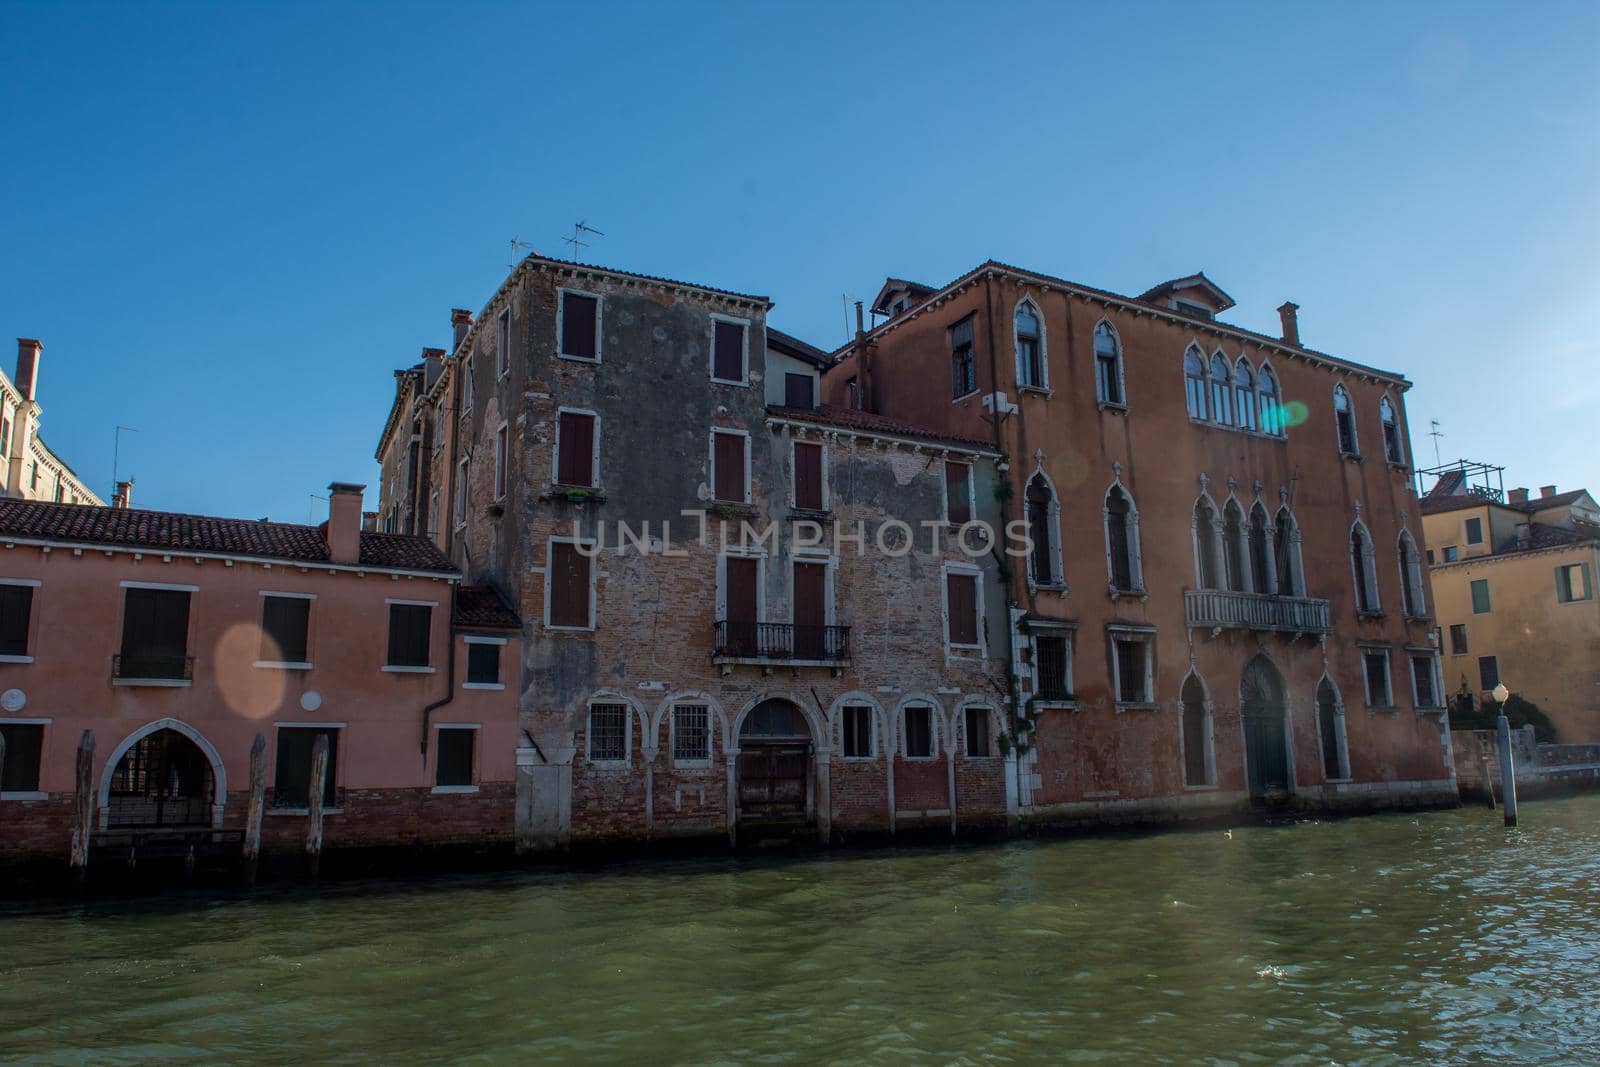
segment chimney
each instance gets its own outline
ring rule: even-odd
[[[472,325],[472,316],[469,311],[457,308],[452,310],[451,317],[454,339],[452,350],[459,348],[462,342]]]
[[[1541,486],[1539,490],[1541,499],[1556,496],[1556,485],[1547,485]]]
[[[1301,343],[1298,330],[1297,313],[1299,306],[1292,302],[1287,301],[1277,309],[1280,315],[1282,340],[1291,345],[1299,347]]]
[[[442,371],[443,361],[446,354],[443,350],[435,348],[424,348],[422,352],[424,369],[423,388],[424,393],[433,386]]]
[[[1529,495],[1529,489],[1525,487],[1512,488],[1508,493],[1508,503],[1514,505],[1518,505],[1527,503]]]
[[[359,562],[359,542],[363,523],[362,502],[365,485],[335,482],[329,485],[330,503],[330,515],[325,534],[332,562],[353,564]]]
[[[28,338],[18,338],[18,357],[14,379],[16,387],[25,401],[35,401],[39,360],[43,346],[39,340]]]
[[[115,482],[115,491],[112,503],[112,508],[123,509],[131,508],[131,488],[133,483],[131,479]]]

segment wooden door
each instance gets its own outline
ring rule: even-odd
[[[794,598],[793,603],[794,645],[794,657],[798,659],[824,659],[826,615],[826,564],[796,562],[793,567]]]
[[[759,651],[758,569],[759,565],[756,559],[729,557],[725,560],[726,571],[725,600],[727,630],[725,642],[731,656],[753,656]]]

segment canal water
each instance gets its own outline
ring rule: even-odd
[[[1524,804],[1522,829],[1507,832],[1485,808],[1235,830],[1021,842],[1001,846],[661,863],[259,892],[255,897],[202,895],[0,910],[0,1061],[8,1063],[577,1062],[1120,1062],[1593,1063],[1600,1059],[1600,796]]]

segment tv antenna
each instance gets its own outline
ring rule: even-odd
[[[1443,435],[1440,429],[1440,424],[1438,418],[1431,419],[1431,429],[1428,435],[1434,439],[1434,445],[1436,456],[1436,466],[1442,465],[1442,461],[1440,457],[1439,440]]]
[[[589,247],[590,243],[582,239],[585,234],[592,234],[596,236],[606,236],[603,232],[589,226],[585,220],[580,220],[574,224],[573,236],[561,239],[573,247],[573,260],[581,260],[581,249]]]
[[[124,432],[142,432],[138,429],[117,424],[114,431],[113,490],[113,496],[115,496],[117,486],[120,481],[119,465],[120,461],[120,435]]]
[[[510,242],[512,260],[508,265],[508,270],[514,269],[522,257],[522,250],[526,249],[531,251],[533,247],[532,243],[521,240],[518,236],[513,236]]]

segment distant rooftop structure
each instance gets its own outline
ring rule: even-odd
[[[1427,499],[1439,500],[1447,497],[1472,496],[1504,504],[1505,498],[1503,479],[1504,467],[1462,458],[1433,468],[1417,469],[1416,474],[1418,496]]]

